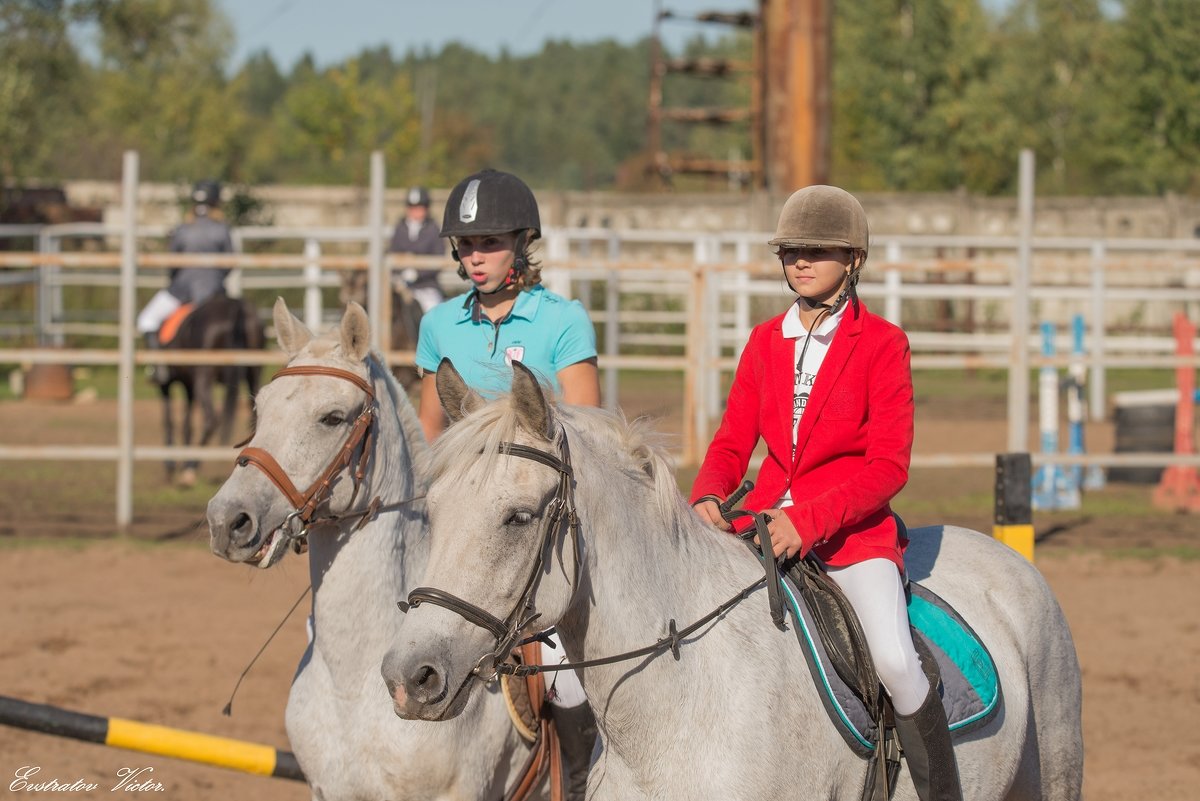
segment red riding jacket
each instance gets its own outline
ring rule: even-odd
[[[745,497],[743,507],[754,512],[774,507],[788,487],[794,504],[784,510],[803,540],[805,553],[811,548],[827,565],[840,566],[878,557],[889,558],[903,568],[902,553],[907,541],[900,538],[889,503],[907,482],[913,438],[913,396],[908,339],[900,328],[869,312],[860,300],[849,304],[818,373],[797,431],[795,459],[791,458],[795,340],[782,337],[782,314],[754,328],[740,360],[720,427],[710,445],[692,489],[692,502],[708,494],[726,498],[741,482],[760,437],[768,448],[752,491]]]

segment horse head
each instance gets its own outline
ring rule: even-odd
[[[429,564],[421,586],[410,594],[399,644],[384,658],[383,673],[400,717],[443,720],[461,713],[476,678],[489,680],[517,640],[553,625],[570,607],[580,580],[577,518],[574,507],[574,487],[566,437],[556,418],[557,414],[534,375],[519,362],[513,362],[512,394],[487,404],[465,384],[449,360],[443,360],[436,377],[439,398],[452,424],[429,452],[427,507],[431,524]]]
[[[230,477],[209,502],[207,514],[212,552],[230,561],[269,567],[283,557],[289,542],[299,546],[311,529],[360,514],[371,500],[368,471],[373,455],[372,446],[379,438],[379,402],[390,394],[375,389],[384,370],[369,353],[370,328],[365,311],[358,304],[350,303],[336,332],[318,338],[278,300],[274,308],[274,322],[279,343],[289,362],[258,394],[256,432],[240,455]]]

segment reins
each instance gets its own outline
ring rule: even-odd
[[[766,573],[706,614],[679,631],[675,618],[668,619],[668,635],[648,645],[630,651],[595,659],[547,665],[506,662],[505,658],[514,646],[542,639],[544,633],[520,641],[520,634],[541,614],[534,611],[534,600],[547,553],[553,546],[555,535],[565,510],[570,525],[575,557],[573,593],[578,591],[581,567],[580,558],[579,523],[574,504],[573,477],[565,431],[561,438],[562,458],[537,449],[506,442],[499,444],[500,453],[536,461],[558,471],[561,477],[558,490],[550,502],[551,512],[539,546],[537,559],[520,598],[508,616],[503,620],[451,593],[433,587],[420,587],[413,590],[407,600],[396,604],[404,614],[423,603],[439,606],[496,635],[496,648],[481,657],[468,675],[487,682],[502,674],[524,677],[541,673],[606,665],[646,656],[654,658],[669,650],[677,662],[683,640],[734,607],[762,585],[767,584],[772,620],[782,629],[784,617],[782,596],[779,586],[779,571],[767,525],[771,518],[766,514],[729,510],[750,488],[745,485],[727,501],[720,504],[727,519],[747,515],[754,517],[754,528],[740,536],[745,539],[758,535]]]
[[[376,432],[378,404],[373,387],[363,378],[348,370],[318,365],[288,366],[277,372],[272,380],[287,376],[323,376],[337,378],[352,383],[368,395],[362,411],[355,420],[346,439],[333,458],[306,490],[300,491],[274,457],[266,450],[255,447],[243,447],[236,460],[237,467],[252,466],[261,470],[295,508],[280,527],[298,550],[302,548],[310,527],[317,525],[339,524],[347,520],[360,519],[355,531],[359,529],[380,512],[396,510],[424,496],[419,496],[385,505],[377,495],[361,510],[339,514],[328,513],[318,518],[315,510],[332,495],[333,482],[341,472],[352,466],[353,493],[347,506],[352,506],[357,498],[372,451]],[[354,455],[356,450],[360,451],[356,462]]]

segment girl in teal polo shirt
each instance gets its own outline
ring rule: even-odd
[[[443,357],[449,357],[468,385],[485,396],[505,393],[511,386],[511,361],[520,361],[551,386],[566,404],[599,406],[600,396],[594,328],[583,305],[541,287],[540,264],[531,258],[530,247],[540,236],[540,219],[535,198],[527,185],[514,175],[486,169],[461,181],[452,191],[445,210],[441,235],[450,238],[460,277],[471,282],[473,290],[434,307],[422,318],[415,361],[423,373],[418,413],[426,436],[432,442],[447,424],[437,396],[434,374]]]
[[[534,194],[520,178],[504,172],[485,170],[465,178],[450,192],[440,234],[450,238],[460,277],[472,283],[470,293],[444,301],[422,317],[415,360],[422,374],[419,416],[426,437],[431,442],[445,429],[446,421],[436,390],[435,375],[442,358],[449,357],[468,385],[485,396],[499,395],[512,387],[512,361],[519,361],[544,380],[566,404],[599,406],[600,396],[594,328],[583,305],[541,287],[540,264],[531,258],[530,245],[540,237],[540,218]],[[596,734],[596,722],[574,671],[566,670],[556,673],[549,699],[564,758],[568,801],[583,801]],[[562,660],[562,649],[550,650],[543,644],[543,662]]]

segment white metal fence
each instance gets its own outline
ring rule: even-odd
[[[875,236],[869,268],[858,291],[875,309],[910,332],[914,369],[1000,368],[1010,372],[1009,442],[1028,443],[1029,369],[1048,364],[1064,366],[1074,357],[1041,358],[1032,339],[1031,309],[1043,319],[1074,309],[1088,318],[1089,407],[1094,420],[1106,413],[1106,371],[1128,367],[1174,367],[1181,362],[1167,333],[1116,334],[1110,329],[1116,304],[1152,304],[1164,320],[1168,310],[1200,306],[1200,272],[1190,260],[1200,257],[1199,240],[1100,240],[1032,237],[1031,175],[1023,175],[1023,205],[1028,206],[1022,230],[1016,237]],[[0,293],[25,283],[35,286],[36,307],[25,317],[0,320],[6,341],[36,334],[38,347],[0,347],[0,363],[117,364],[121,375],[116,445],[83,449],[69,444],[17,447],[0,444],[0,459],[92,459],[118,462],[118,525],[130,521],[132,461],[192,458],[229,460],[227,448],[133,447],[132,388],[136,365],[163,361],[164,353],[134,351],[135,293],[162,286],[161,270],[192,260],[237,267],[229,282],[230,292],[300,290],[304,322],[315,329],[339,318],[341,306],[331,301],[345,271],[361,270],[367,273],[368,311],[373,322],[387,317],[390,292],[385,292],[391,267],[410,264],[446,266],[446,260],[388,256],[383,252],[391,227],[383,225],[383,159],[373,158],[368,226],[348,228],[307,229],[243,227],[235,230],[235,256],[188,256],[160,252],[167,229],[136,226],[137,157],[127,153],[123,181],[125,225],[0,226],[0,239],[33,238],[36,251],[0,253]],[[581,299],[590,311],[602,343],[603,397],[615,404],[620,369],[683,372],[682,463],[695,462],[720,414],[724,381],[751,329],[787,292],[763,244],[766,232],[710,233],[561,228],[545,230],[544,277],[551,289]],[[119,307],[107,316],[86,320],[64,305],[64,287],[105,286],[118,289]],[[1200,458],[1165,454],[1094,454],[1052,457],[1054,463],[1114,465],[1200,464]],[[280,352],[171,352],[175,363],[282,363]],[[917,455],[916,466],[992,466],[994,453]],[[936,303],[968,305],[952,331],[933,330],[919,310]],[[65,349],[60,346],[72,335],[114,337],[118,349]],[[374,325],[375,346],[394,364],[412,364],[412,352],[388,352],[384,326]],[[92,251],[63,246],[72,240],[87,239]],[[1065,329],[1057,352],[1070,354]],[[1029,280],[1036,257],[1041,281]],[[251,253],[265,245],[286,252]],[[1143,264],[1137,271],[1120,269],[1126,262]],[[446,270],[447,287],[456,285],[452,270]]]

